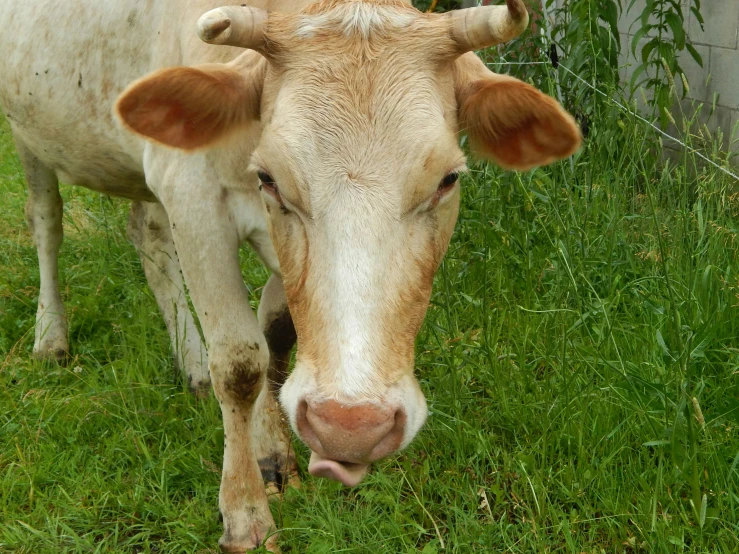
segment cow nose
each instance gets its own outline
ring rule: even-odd
[[[298,406],[297,428],[302,439],[315,452],[326,458],[342,462],[359,463],[368,463],[384,457],[400,448],[403,440],[406,423],[406,413],[401,409],[370,403],[348,405],[332,400],[311,405],[304,399]]]

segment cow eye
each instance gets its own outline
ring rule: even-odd
[[[287,214],[291,211],[286,207],[280,194],[279,189],[273,177],[263,170],[258,170],[257,175],[261,183],[259,189],[270,196],[279,203],[281,214]]]
[[[260,185],[260,189],[273,195],[279,200],[279,193],[275,182],[272,176],[265,172],[261,170],[257,171],[257,175],[261,183]]]
[[[263,186],[264,185],[271,186],[273,187],[277,185],[271,175],[261,170],[257,171],[257,175]]]
[[[454,186],[457,182],[459,178],[459,172],[455,171],[446,175],[440,182],[435,193],[427,207],[430,210],[435,208],[439,203]]]
[[[459,177],[459,173],[455,171],[446,175],[441,181],[438,186],[435,196],[437,202],[448,192],[452,189],[457,182]]]
[[[441,193],[452,187],[457,181],[459,177],[459,173],[455,171],[448,174],[443,178],[439,185],[438,189]]]

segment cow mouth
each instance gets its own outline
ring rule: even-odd
[[[308,470],[312,476],[325,478],[340,482],[345,486],[349,487],[353,487],[357,485],[361,482],[369,467],[369,464],[338,461],[324,458],[311,450],[311,455]]]

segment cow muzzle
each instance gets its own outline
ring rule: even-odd
[[[312,451],[309,469],[310,474],[338,481],[347,486],[355,486],[361,481],[370,463],[397,451],[402,446],[405,436],[407,419],[405,411],[401,408],[370,403],[347,405],[334,400],[329,400],[318,403],[310,403],[304,399],[299,403],[296,424],[299,435]]]

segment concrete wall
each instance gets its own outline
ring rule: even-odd
[[[739,0],[710,0],[702,2],[701,11],[704,21],[704,31],[689,9],[691,2],[682,0],[688,35],[703,61],[703,67],[697,64],[686,50],[680,56],[680,64],[684,70],[688,81],[689,89],[685,99],[672,110],[678,122],[678,128],[673,130],[683,135],[679,118],[683,112],[688,119],[693,116],[696,103],[706,104],[698,117],[699,123],[707,125],[712,134],[720,129],[724,136],[723,149],[739,154],[739,142],[730,145],[729,138],[734,130],[735,140],[739,139],[739,88]],[[634,70],[640,63],[631,53],[632,38],[640,27],[639,16],[645,4],[644,0],[637,0],[632,9],[622,15],[619,23],[622,45],[623,78],[628,83]],[[680,95],[684,89],[680,80],[675,84]],[[739,163],[739,155],[734,158],[734,164]],[[640,45],[636,51],[636,57],[640,56]],[[624,7],[628,6],[627,0]]]
[[[681,0],[686,21],[685,29],[693,45],[702,58],[703,66],[699,65],[685,49],[680,56],[680,64],[686,74],[689,89],[685,98],[675,104],[672,112],[678,124],[667,131],[674,136],[681,137],[685,135],[682,117],[690,121],[697,120],[690,130],[695,135],[699,127],[707,126],[712,137],[717,137],[719,129],[723,136],[722,149],[732,154],[732,162],[739,167],[739,0],[703,0],[700,4],[705,26],[702,31],[699,23],[689,9],[692,4],[691,0]],[[649,38],[642,38],[634,56],[631,52],[632,39],[640,27],[639,17],[645,5],[645,0],[636,0],[630,10],[623,12],[619,22],[621,41],[621,73],[623,81],[628,84],[634,71],[640,64],[641,47]],[[499,4],[503,0],[463,0],[464,6],[494,3]],[[567,6],[567,0],[555,0],[549,11]],[[682,97],[683,85],[678,78],[676,84],[678,95]],[[626,10],[632,0],[621,0],[622,7]],[[544,0],[524,0],[527,4],[532,5]],[[693,139],[692,143],[698,146],[701,141]],[[697,104],[704,104],[696,113]],[[637,93],[637,101],[642,96]]]
[[[702,0],[701,11],[704,21],[704,31],[689,9],[692,4],[689,0],[681,0],[686,21],[685,27],[688,35],[703,61],[703,67],[697,64],[686,50],[680,55],[680,64],[686,73],[689,89],[685,99],[675,105],[672,112],[678,124],[667,131],[681,138],[685,133],[681,119],[683,114],[690,121],[696,113],[695,108],[698,103],[705,104],[696,117],[698,125],[693,125],[692,130],[695,135],[698,126],[706,125],[714,137],[719,129],[723,136],[722,149],[733,154],[732,162],[739,167],[739,0]],[[645,5],[645,0],[636,0],[632,8],[626,11],[632,0],[621,0],[624,10],[618,23],[621,37],[621,73],[623,81],[628,84],[634,71],[640,64],[641,47],[649,38],[643,38],[636,50],[636,57],[631,52],[632,39],[640,27],[639,17]],[[565,7],[568,0],[554,0],[555,7]],[[681,97],[683,89],[682,82],[678,79],[676,83],[677,92]],[[641,94],[637,93],[636,99],[641,106]],[[729,142],[733,131],[735,136],[735,143]]]

